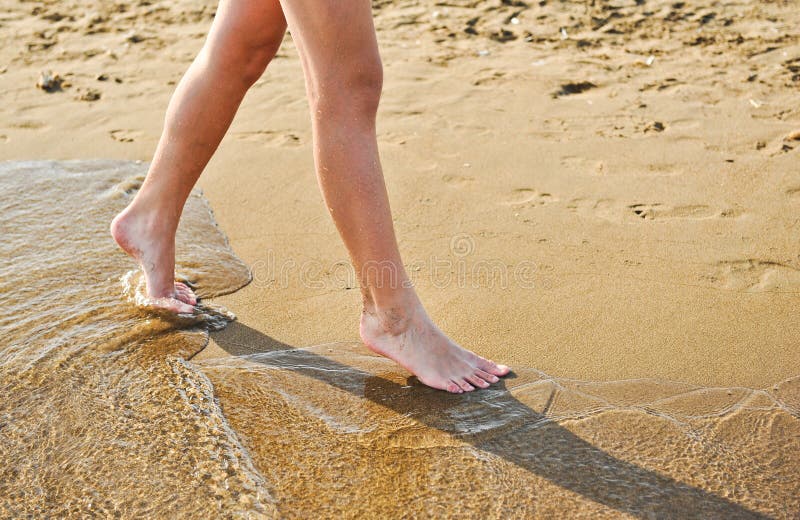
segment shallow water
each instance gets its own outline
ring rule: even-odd
[[[221,414],[206,377],[185,360],[204,347],[208,338],[201,319],[176,322],[146,313],[131,304],[120,279],[135,266],[117,250],[108,233],[109,219],[126,204],[145,173],[145,166],[123,161],[7,163],[0,165],[0,211],[2,215],[0,255],[0,394],[0,518],[56,516],[160,516],[177,513],[194,517],[223,510],[231,513],[274,512],[263,481]],[[247,268],[233,256],[201,196],[191,196],[181,234],[178,271],[196,283],[200,295],[209,296],[235,290],[250,280]]]
[[[800,510],[800,378],[792,378],[765,389],[709,388],[651,380],[588,382],[552,378],[532,368],[520,368],[496,388],[467,395],[451,395],[421,387],[390,362],[350,343],[334,343],[301,349],[280,343],[236,321],[214,336],[231,357],[190,361],[207,344],[208,330],[220,328],[229,318],[223,309],[208,306],[196,316],[176,320],[135,307],[139,274],[108,237],[107,223],[136,191],[146,166],[120,161],[66,162],[6,163],[0,165],[0,393],[0,517],[48,516],[191,517],[456,517],[521,518],[556,516],[663,518],[797,518]],[[204,298],[235,290],[249,281],[248,269],[233,255],[202,197],[192,195],[179,232],[178,269]]]

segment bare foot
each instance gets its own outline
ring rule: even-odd
[[[431,387],[454,393],[468,392],[480,388],[487,388],[511,371],[508,367],[483,358],[461,347],[448,338],[429,318],[420,304],[416,303],[410,311],[394,309],[388,312],[370,312],[366,310],[362,313],[360,328],[361,337],[367,347],[377,353],[393,360],[414,374],[423,383]]]
[[[186,303],[193,306],[197,305],[197,298],[193,290],[189,286],[182,282],[177,282],[177,280],[174,284],[175,292],[175,298],[182,302]]]
[[[164,224],[152,214],[139,214],[132,204],[113,219],[110,228],[112,236],[120,247],[140,264],[144,273],[147,289],[147,296],[151,299],[153,306],[177,313],[192,313],[197,302],[196,296],[190,287],[183,283],[174,281],[174,230]]]

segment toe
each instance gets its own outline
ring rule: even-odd
[[[192,305],[176,300],[176,304],[175,311],[180,314],[193,314],[196,308]]]
[[[175,297],[180,301],[193,306],[197,304],[196,297],[190,293],[188,293],[181,291],[176,291]]]
[[[486,388],[490,386],[490,383],[480,377],[476,375],[472,375],[465,378],[473,385],[480,388]]]
[[[174,287],[183,289],[189,292],[193,292],[193,291],[192,287],[183,282],[179,281],[175,281],[174,283]]]
[[[452,381],[447,384],[447,385],[445,389],[449,392],[452,393],[463,393],[463,391],[459,385]]]
[[[476,369],[475,372],[476,375],[483,380],[489,383],[496,383],[499,381],[499,377],[493,374],[491,374],[485,371],[480,369]]]
[[[176,282],[174,286],[176,298],[181,301],[190,305],[196,305],[197,299],[194,293],[189,287],[184,284],[180,282]]]
[[[507,375],[510,371],[510,367],[503,365],[498,365],[492,361],[481,358],[479,364],[478,362],[478,367],[483,370],[491,374],[501,377]]]
[[[177,300],[192,306],[196,304],[196,299],[192,297],[192,295],[186,293],[181,291],[176,291],[174,296]]]
[[[150,305],[155,308],[178,314],[193,314],[195,307],[177,299],[177,298],[168,297],[160,298],[159,299],[151,300]]]
[[[461,389],[466,392],[470,392],[474,390],[476,388],[475,387],[465,380],[460,380],[458,383]]]

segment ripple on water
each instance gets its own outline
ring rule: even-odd
[[[233,356],[194,362],[187,361],[206,345],[209,329],[217,329],[233,319],[229,312],[204,302],[196,314],[176,317],[151,312],[143,291],[141,274],[108,236],[107,224],[139,188],[145,165],[119,161],[0,163],[0,308],[0,461],[0,517],[48,516],[199,517],[477,517],[486,518],[601,517],[796,518],[800,513],[800,378],[791,378],[766,389],[712,388],[652,380],[592,382],[554,378],[532,368],[523,368],[490,390],[455,396],[421,386],[389,361],[349,342],[305,348],[264,348],[252,329],[234,322],[214,339]],[[204,298],[232,291],[249,282],[249,273],[214,223],[208,204],[196,193],[190,197],[179,232],[177,270]],[[225,342],[240,332],[250,334],[247,344]]]
[[[113,517],[218,516],[221,511],[234,515],[274,516],[274,507],[263,479],[223,417],[206,377],[185,360],[206,346],[208,330],[231,317],[214,307],[180,322],[128,304],[119,278],[135,265],[116,248],[107,231],[111,217],[128,203],[146,170],[146,164],[118,161],[72,161],[68,162],[11,162],[0,164],[0,305],[4,310],[0,328],[0,460],[0,514],[1,518],[87,516]],[[249,271],[234,255],[212,219],[207,203],[196,193],[190,197],[178,237],[178,270],[196,284],[205,297],[232,291],[249,282]],[[191,257],[191,265],[180,262]]]

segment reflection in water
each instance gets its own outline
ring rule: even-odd
[[[232,318],[224,310],[207,306],[195,316],[178,321],[135,308],[140,275],[107,235],[107,224],[138,187],[145,166],[119,161],[0,163],[0,390],[0,518],[41,517],[366,517],[611,517],[794,518],[800,515],[800,377],[767,390],[710,389],[653,381],[594,383],[553,379],[533,369],[522,369],[494,389],[458,396],[436,391],[407,380],[393,363],[347,342],[296,350],[235,321],[214,338],[232,357],[190,361],[206,345],[208,329],[217,329]],[[178,238],[178,269],[207,297],[235,290],[249,281],[249,271],[232,253],[202,198],[194,194],[187,205]]]

